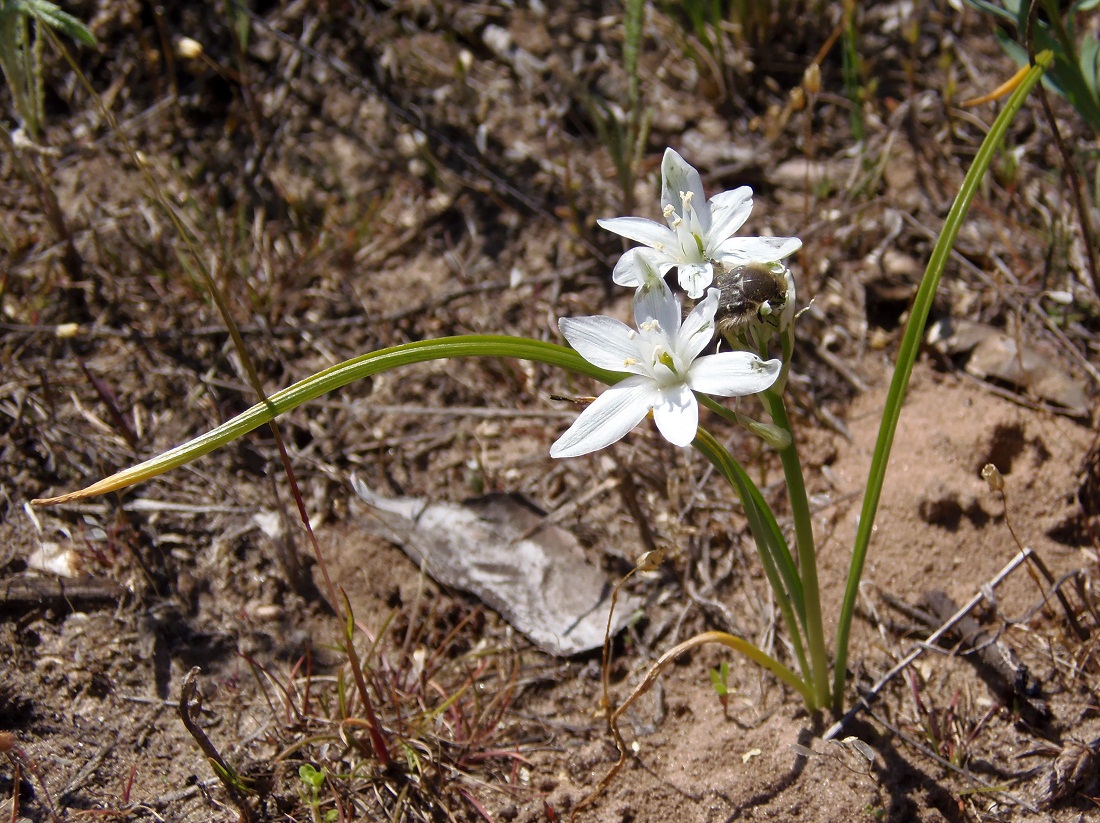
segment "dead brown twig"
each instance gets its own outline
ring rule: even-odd
[[[991,581],[986,584],[969,600],[922,643],[908,653],[893,667],[881,677],[853,706],[848,712],[828,729],[822,738],[829,740],[837,737],[854,718],[873,704],[884,687],[921,656],[924,652],[947,634],[985,598],[987,590],[993,590],[1019,567],[1029,559],[1033,553],[1031,549],[1023,549],[999,571]]]
[[[223,759],[206,734],[195,722],[193,715],[201,710],[201,698],[196,685],[201,669],[194,666],[186,676],[181,687],[179,706],[179,713],[185,728],[205,755],[239,813],[239,823],[250,823],[253,818],[251,807],[246,796],[248,790],[239,774]]]

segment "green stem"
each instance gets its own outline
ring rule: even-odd
[[[693,444],[715,467],[736,490],[741,500],[767,578],[773,590],[780,611],[789,629],[791,644],[805,682],[810,682],[812,672],[805,654],[802,636],[805,631],[805,615],[803,601],[802,585],[778,523],[759,490],[745,471],[710,433],[701,427]],[[811,701],[807,700],[807,706],[812,707]]]
[[[796,442],[782,395],[770,390],[762,394],[763,401],[776,425],[790,434],[791,444],[779,452],[784,472],[795,531],[797,553],[805,607],[806,634],[810,655],[814,693],[817,709],[829,705],[828,661],[824,634],[811,513]]]
[[[1027,96],[1053,61],[1053,53],[1048,50],[1037,55],[1035,64],[1027,74],[993,124],[968,171],[938,239],[914,302],[899,351],[870,468],[868,482],[859,520],[836,636],[836,658],[833,687],[833,712],[839,715],[842,711],[850,630],[861,577],[894,436],[900,415],[904,397],[923,336],[923,332],[937,288],[964,217],[984,175],[1003,140],[1009,126]]]
[[[842,52],[842,72],[846,95],[852,104],[849,115],[850,125],[854,141],[858,143],[862,142],[864,135],[860,81],[860,59],[855,22],[855,0],[845,0],[842,4],[842,23],[843,29]]]

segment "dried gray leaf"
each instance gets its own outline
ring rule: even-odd
[[[502,617],[546,652],[565,657],[603,646],[612,586],[603,574],[584,559],[581,548],[571,533],[545,521],[544,515],[519,496],[496,494],[461,503],[432,503],[422,498],[386,498],[371,491],[360,479],[352,477],[353,490],[372,508],[371,528],[397,545],[417,564],[425,567],[428,574],[440,583],[469,592],[500,613]],[[640,599],[623,594],[618,599],[612,631],[617,632],[640,604]]]

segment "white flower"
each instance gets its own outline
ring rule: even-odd
[[[632,375],[605,390],[553,445],[549,453],[554,457],[573,457],[596,451],[621,439],[652,410],[657,427],[666,439],[678,446],[688,446],[695,437],[698,425],[698,402],[693,391],[727,397],[747,395],[768,389],[780,375],[781,361],[775,359],[766,361],[751,353],[738,351],[698,357],[712,339],[720,291],[711,288],[706,296],[682,322],[680,304],[661,279],[649,278],[635,294],[634,310],[637,332],[616,319],[603,316],[561,319],[558,326],[570,344],[590,363],[608,370],[628,372]]]
[[[713,280],[712,263],[716,261],[736,265],[748,262],[771,263],[782,259],[801,248],[801,240],[793,237],[733,237],[734,233],[745,223],[752,209],[752,189],[746,186],[719,193],[706,202],[700,174],[670,147],[665,153],[662,164],[662,211],[668,226],[644,218],[626,217],[597,220],[601,227],[649,247],[653,262],[661,275],[677,266],[680,285],[692,299],[698,299]],[[635,270],[639,249],[630,249],[616,264],[613,276],[614,282],[626,286],[640,286]]]

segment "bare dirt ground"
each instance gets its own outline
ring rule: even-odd
[[[371,514],[349,491],[353,472],[380,493],[456,502],[492,491],[522,494],[572,532],[610,581],[624,577],[643,550],[674,549],[664,566],[627,584],[645,603],[614,645],[612,700],[622,700],[661,652],[700,630],[734,628],[784,657],[783,631],[737,504],[698,456],[671,447],[647,424],[602,454],[554,463],[547,450],[577,411],[550,396],[592,393],[589,384],[528,363],[476,360],[418,365],[354,384],[283,417],[278,425],[330,578],[346,591],[354,623],[337,620],[268,429],[121,495],[55,508],[28,508],[29,499],[77,488],[212,428],[257,400],[200,270],[210,267],[268,392],[364,351],[450,334],[500,333],[557,341],[556,317],[629,311],[630,295],[609,280],[621,244],[594,221],[630,211],[657,218],[660,154],[671,145],[702,171],[709,192],[751,184],[756,205],[745,232],[802,237],[795,268],[803,313],[790,390],[815,511],[825,610],[833,627],[888,379],[907,309],[946,211],[997,107],[959,108],[1016,70],[995,46],[990,21],[948,2],[867,4],[858,14],[864,141],[854,140],[835,33],[841,4],[768,3],[697,30],[677,3],[647,3],[639,60],[639,102],[652,124],[635,182],[625,192],[598,124],[629,104],[619,3],[300,2],[173,4],[85,1],[66,6],[92,26],[100,44],[73,53],[87,85],[51,45],[45,49],[48,130],[41,149],[6,146],[0,157],[0,730],[2,819],[565,821],[617,759],[602,713],[599,654],[560,660],[537,650],[476,598],[438,586],[370,527]],[[770,676],[714,650],[685,655],[624,718],[628,763],[579,818],[592,821],[1084,820],[1097,817],[1100,712],[1097,595],[1100,476],[1095,417],[1100,319],[1059,153],[1037,100],[1023,110],[968,217],[943,283],[933,319],[970,322],[994,348],[1014,343],[1037,363],[1016,379],[989,377],[960,347],[929,345],[918,363],[886,480],[850,656],[850,704],[929,631],[913,610],[942,590],[957,604],[988,590],[974,617],[1029,670],[1006,689],[983,655],[928,651],[849,727],[873,753],[819,739],[832,718],[811,716]],[[786,526],[779,461],[747,434],[710,415],[704,421],[759,480]],[[1041,576],[1021,566],[994,590],[988,584],[1023,545],[1032,548],[1062,583],[1079,634]],[[1094,138],[1066,104],[1051,98],[1063,137],[1092,174]],[[821,50],[821,92],[798,101],[804,70]],[[719,703],[707,671],[729,662],[729,706]],[[989,461],[1007,478],[1004,501],[979,478]],[[385,754],[370,737],[363,692],[378,712]],[[215,752],[240,785],[234,798],[210,762]],[[179,705],[193,666],[199,672],[184,724]]]

